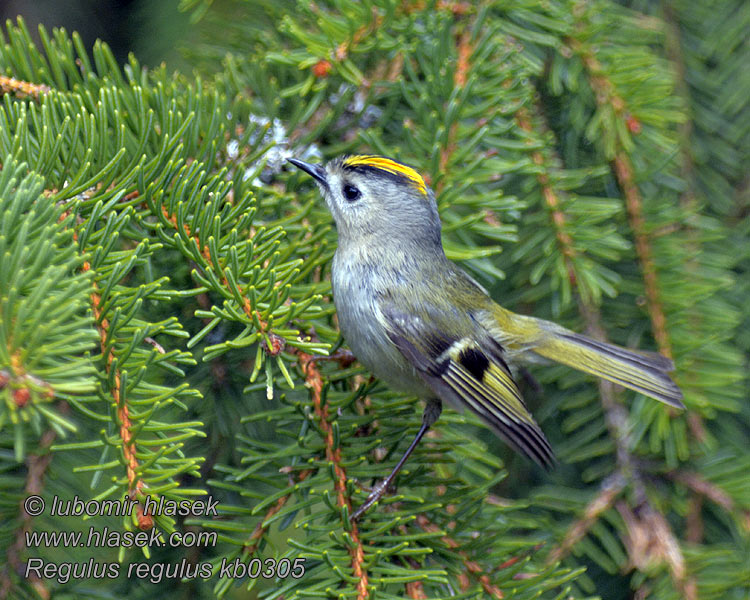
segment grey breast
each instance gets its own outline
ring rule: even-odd
[[[366,261],[352,260],[350,254],[337,252],[334,257],[332,272],[332,285],[340,329],[346,341],[359,361],[377,376],[395,389],[423,397],[429,395],[429,391],[411,366],[396,347],[388,338],[378,300],[386,290],[380,289],[389,282],[379,281],[373,270],[373,266]]]

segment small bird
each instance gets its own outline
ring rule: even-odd
[[[352,514],[355,521],[385,493],[418,443],[441,413],[443,401],[472,410],[514,449],[548,469],[555,463],[551,447],[524,403],[508,365],[521,360],[548,359],[619,384],[678,408],[684,408],[681,391],[666,373],[674,368],[672,361],[660,354],[632,351],[578,334],[549,321],[513,313],[495,303],[479,283],[446,258],[442,245],[441,225],[434,194],[415,169],[384,156],[356,155],[333,159],[324,166],[292,159],[288,161],[314,178],[336,223],[339,243],[332,262],[332,288],[341,332],[359,361],[393,388],[426,400],[421,427],[412,443],[387,478],[375,486],[366,501]]]

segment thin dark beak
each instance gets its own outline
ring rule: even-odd
[[[289,158],[288,161],[295,166],[304,171],[314,178],[318,182],[327,187],[326,171],[322,165],[310,164],[294,158]]]

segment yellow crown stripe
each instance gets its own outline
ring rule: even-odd
[[[385,157],[372,155],[355,155],[347,157],[342,164],[347,167],[370,167],[378,169],[394,174],[401,175],[407,178],[418,188],[421,193],[427,195],[425,180],[412,168]]]

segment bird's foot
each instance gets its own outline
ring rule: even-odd
[[[354,522],[358,521],[366,511],[370,509],[383,495],[392,490],[392,481],[390,478],[386,478],[376,484],[372,487],[368,496],[364,503],[358,507],[356,511],[351,515],[350,520]]]

